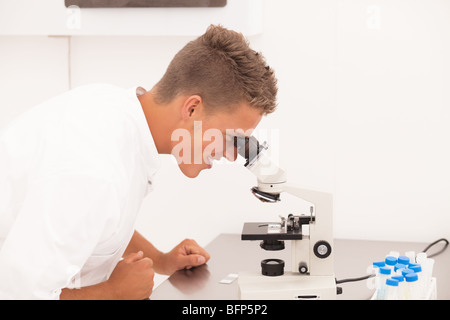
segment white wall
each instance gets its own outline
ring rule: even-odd
[[[193,36],[202,32],[210,23],[220,23],[225,24],[234,29],[247,34],[257,34],[261,32],[262,26],[262,0],[228,0],[226,7],[174,8],[86,8],[80,9],[77,5],[66,8],[64,0],[0,0],[0,35],[87,35],[106,36],[110,35],[119,36],[139,35],[144,36],[172,36],[176,35]]]
[[[18,115],[32,106],[43,101],[68,89],[67,71],[68,67],[67,39],[63,38],[50,38],[43,36],[36,37],[24,36],[20,37],[0,36],[0,130]]]
[[[340,1],[338,9],[337,72],[336,160],[337,234],[376,238],[415,239],[429,241],[441,235],[448,237],[450,233],[450,22],[450,1]],[[375,22],[377,11],[380,15],[379,24]]]
[[[288,172],[289,181],[303,186],[335,193],[335,236],[339,238],[380,239],[430,241],[442,236],[450,237],[450,61],[450,2],[443,0],[338,0],[309,1],[303,0],[265,0],[264,33],[248,37],[253,47],[263,52],[279,78],[279,110],[263,120],[260,127],[280,136],[280,163]],[[299,213],[295,199],[287,197],[281,203],[273,205],[260,203],[248,192],[256,180],[240,165],[222,164],[192,180],[184,177],[169,158],[165,161],[157,177],[155,190],[145,201],[136,227],[163,250],[167,250],[184,238],[193,237],[204,246],[220,232],[240,233],[243,221],[277,220],[279,214]],[[160,78],[173,55],[192,37],[96,36],[76,36],[71,39],[72,86],[101,81],[128,87],[139,85],[149,88]],[[39,36],[0,36],[0,129],[20,112],[68,88],[68,39]]]

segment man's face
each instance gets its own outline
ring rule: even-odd
[[[172,153],[177,160],[179,167],[185,176],[192,178],[197,177],[202,170],[212,168],[213,160],[219,160],[224,157],[231,161],[235,161],[237,156],[232,139],[232,135],[242,135],[249,136],[261,120],[262,116],[261,112],[257,109],[252,107],[247,104],[242,104],[231,111],[219,111],[211,115],[206,115],[201,111],[188,127],[184,128],[180,128],[180,132],[174,132],[172,135],[173,146]]]

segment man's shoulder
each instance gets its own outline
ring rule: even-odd
[[[137,106],[136,105],[137,101],[132,96],[129,89],[125,89],[111,84],[95,83],[78,87],[69,92],[71,101],[67,112],[75,117],[78,116],[82,117],[85,121],[84,125],[86,126],[90,123],[94,126],[107,128],[108,124],[111,130],[119,131],[125,129],[129,129],[134,126],[127,127],[126,124],[132,125]]]

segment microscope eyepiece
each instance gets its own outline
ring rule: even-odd
[[[255,160],[262,150],[267,149],[265,143],[261,145],[256,138],[252,136],[248,137],[244,136],[233,136],[235,149],[236,147],[238,154],[245,158],[246,162],[244,166],[246,167]]]
[[[234,146],[239,154],[247,160],[244,166],[252,172],[258,178],[258,186],[251,189],[252,193],[261,201],[274,203],[280,200],[280,193],[283,191],[282,186],[286,181],[285,172],[282,170],[265,154],[261,151],[268,149],[266,142],[260,144],[256,138],[252,136],[248,137],[234,135],[233,140]]]

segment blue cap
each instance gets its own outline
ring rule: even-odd
[[[405,275],[405,278],[406,282],[413,282],[418,280],[418,275],[415,273],[409,273]]]
[[[390,275],[391,273],[391,269],[387,267],[380,267],[379,272],[381,273],[379,274]]]
[[[407,268],[406,265],[398,263],[394,266],[394,271],[397,271],[399,269],[405,269]]]
[[[420,266],[420,264],[414,263],[410,263],[408,267],[411,268],[416,266]]]
[[[395,279],[390,278],[386,280],[386,285],[394,286],[398,286],[399,282],[399,281]]]
[[[402,269],[402,275],[404,276],[408,275],[406,274],[414,273],[414,271],[410,269]]]
[[[397,259],[395,257],[389,256],[385,258],[385,261],[386,265],[393,266],[397,263]]]
[[[415,264],[417,265],[411,266],[408,268],[412,270],[416,273],[421,272],[422,270],[422,269],[420,264]]]
[[[377,262],[373,262],[373,266],[376,267],[385,267],[385,262],[383,261],[379,261]]]
[[[398,263],[405,264],[403,265],[407,265],[411,262],[410,261],[409,257],[403,256],[399,256],[398,259]]]
[[[404,280],[404,276],[399,276],[401,275],[397,276],[393,276],[392,279],[394,279],[400,282],[403,282]]]

